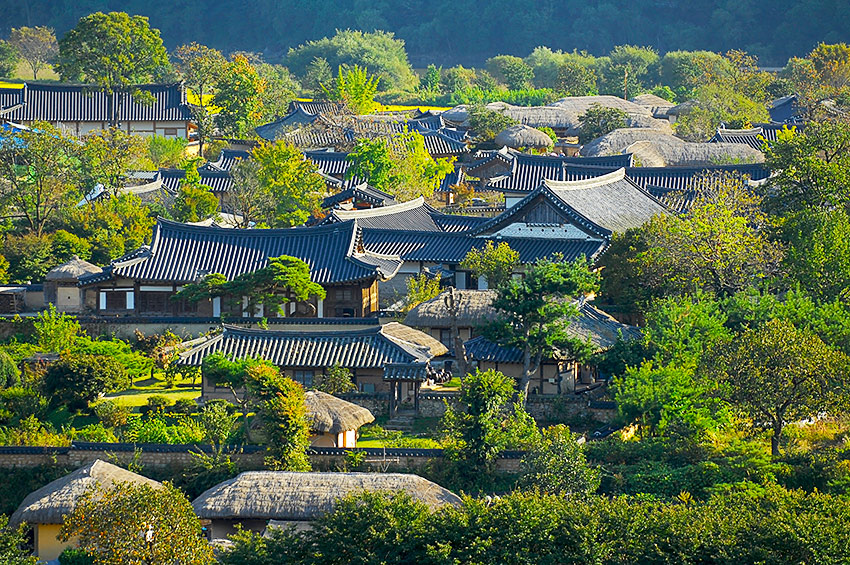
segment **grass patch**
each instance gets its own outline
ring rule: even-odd
[[[105,396],[104,400],[109,400],[114,402],[119,405],[134,408],[140,407],[146,405],[149,397],[159,395],[167,397],[173,403],[179,399],[194,399],[200,395],[200,387],[193,389],[171,390],[155,389],[131,389]]]

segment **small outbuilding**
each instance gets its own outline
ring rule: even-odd
[[[243,473],[204,492],[193,503],[194,510],[201,519],[209,521],[208,529],[212,539],[224,538],[235,532],[237,523],[244,528],[261,532],[273,521],[275,526],[293,525],[305,529],[310,522],[333,510],[337,500],[351,494],[366,491],[404,492],[433,508],[449,505],[459,505],[462,501],[457,495],[432,482],[413,474],[385,473],[334,473],[257,471]]]
[[[319,391],[312,390],[305,393],[305,400],[308,416],[311,420],[311,444],[320,447],[331,447],[352,448],[356,447],[358,431],[360,427],[374,421],[374,417],[368,409],[326,393]]]
[[[52,482],[28,495],[10,518],[9,524],[14,527],[22,523],[28,523],[34,529],[34,541],[35,555],[43,561],[49,561],[57,558],[65,548],[75,545],[73,541],[63,542],[59,540],[58,535],[65,516],[73,511],[79,498],[91,487],[97,484],[105,486],[118,482],[126,482],[149,485],[159,488],[160,483],[98,459],[93,461],[71,473]]]
[[[102,272],[101,268],[74,255],[69,261],[50,270],[45,276],[44,291],[44,298],[45,304],[53,303],[58,311],[69,312],[78,312],[84,309],[83,291],[78,285],[80,278],[89,275]]]

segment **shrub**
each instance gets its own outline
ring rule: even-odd
[[[63,550],[58,559],[60,565],[94,565],[95,563],[94,559],[91,554],[85,550],[76,548],[70,548],[70,547]]]
[[[104,427],[103,423],[99,422],[96,424],[91,424],[79,429],[72,429],[69,433],[72,439],[82,441],[108,443],[114,443],[118,441],[112,429]]]
[[[192,399],[185,398],[181,398],[176,400],[173,406],[171,411],[175,413],[182,414],[191,414],[197,411],[197,403]]]
[[[111,428],[118,427],[126,425],[131,411],[129,407],[122,406],[113,401],[106,400],[96,405],[93,410],[95,414],[104,425]]]
[[[122,365],[133,380],[148,377],[155,362],[138,352],[134,351],[130,344],[119,339],[103,340],[93,340],[86,336],[76,338],[71,351],[76,354],[97,355],[108,356],[116,360]]]
[[[20,387],[12,387],[5,390],[0,391],[0,401],[2,401],[3,411],[3,418],[8,422],[20,420],[32,416],[39,418],[43,418],[47,409],[47,400],[40,394],[36,391],[28,388]]]
[[[14,360],[9,354],[2,350],[0,350],[0,389],[15,386],[20,383],[20,377],[21,373],[17,365]]]
[[[160,412],[164,412],[166,408],[171,405],[170,399],[162,395],[152,395],[147,400],[146,406],[142,410],[143,413]]]
[[[125,367],[113,357],[98,355],[69,355],[61,356],[59,361],[48,367],[44,379],[44,389],[54,405],[66,405],[71,409],[81,409],[104,393],[127,388],[129,381]]]

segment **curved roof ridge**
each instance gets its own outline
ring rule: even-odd
[[[378,217],[414,209],[426,204],[423,195],[412,200],[405,202],[381,207],[362,210],[335,210],[333,213],[341,220],[346,220],[370,217]]]
[[[593,178],[570,181],[558,181],[550,179],[541,179],[547,188],[555,190],[577,190],[593,188],[605,185],[626,179],[626,169],[622,167],[613,171]]]
[[[744,135],[752,134],[754,135],[763,134],[764,128],[760,126],[755,127],[740,129],[727,128],[723,127],[718,127],[717,133],[721,134]]]
[[[309,232],[317,233],[319,232],[324,233],[349,226],[354,224],[353,220],[346,220],[330,224],[314,226],[298,226],[290,228],[253,228],[237,229],[214,226],[202,226],[180,222],[159,217],[157,220],[157,228],[160,226],[176,231],[188,231],[206,233],[223,233],[231,235],[247,236],[294,235],[304,235]]]
[[[382,334],[380,325],[372,327],[356,329],[324,330],[313,331],[301,329],[296,330],[292,329],[274,329],[248,328],[232,324],[222,324],[223,331],[219,336],[223,338],[228,334],[252,336],[253,335],[276,336],[280,335],[290,337],[302,337],[306,338],[313,337],[338,337],[342,334],[349,336],[374,335]],[[202,345],[210,344],[211,340]]]

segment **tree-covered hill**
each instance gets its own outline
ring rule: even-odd
[[[160,29],[168,49],[194,40],[228,52],[235,50],[265,52],[267,60],[279,60],[288,49],[306,41],[333,35],[336,29],[386,30],[405,40],[413,65],[480,65],[486,59],[500,53],[524,55],[540,44],[563,50],[585,50],[600,55],[619,44],[651,45],[660,51],[705,49],[715,51],[742,49],[755,54],[763,65],[783,65],[789,57],[810,51],[819,42],[833,43],[850,40],[850,4],[844,0],[738,0],[649,0],[584,2],[580,0],[347,0],[79,0],[0,0],[0,37],[6,37],[12,27],[42,25],[54,26],[59,36],[74,26],[78,18],[91,12],[116,10],[150,17],[151,25]]]

